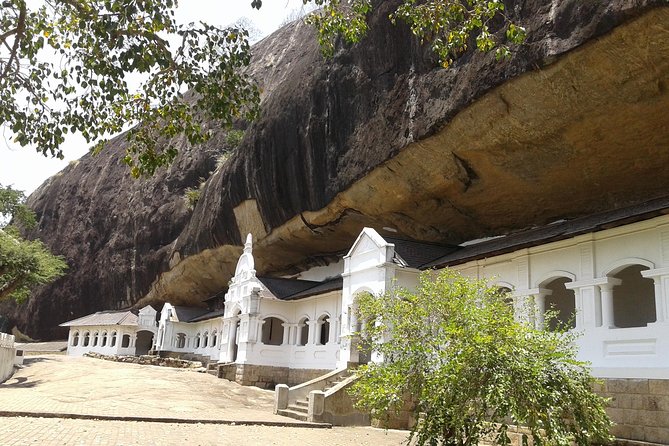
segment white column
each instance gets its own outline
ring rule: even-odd
[[[282,345],[288,345],[289,343],[290,328],[290,324],[286,323],[282,323],[283,331],[283,336]]]
[[[546,307],[545,303],[546,299],[546,294],[541,293],[534,295],[535,311],[535,328],[538,330],[543,330],[545,323],[545,315]]]
[[[619,279],[607,277],[603,283],[599,283],[598,286],[600,290],[601,296],[602,320],[602,327],[607,328],[615,328],[614,317],[613,294],[613,288],[618,285],[620,285],[622,281]]]
[[[652,278],[654,281],[654,287],[656,314],[656,323],[664,323],[669,321],[669,268],[661,268],[659,269],[641,271],[642,276],[646,278]]]
[[[312,345],[316,343],[316,333],[318,325],[319,325],[317,320],[312,321],[310,320],[308,323],[309,327],[308,344]]]
[[[236,317],[227,320],[228,327],[227,340],[227,362],[232,362],[234,354],[234,348],[236,341],[237,319]]]

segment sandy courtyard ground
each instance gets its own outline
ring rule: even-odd
[[[322,428],[170,423],[84,419],[40,418],[39,414],[71,414],[79,416],[165,418],[193,421],[201,420],[212,421],[268,423],[296,422],[291,419],[272,414],[273,392],[252,387],[246,387],[203,373],[186,370],[112,362],[88,358],[76,358],[60,355],[26,357],[24,367],[0,387],[0,442],[0,446],[27,445],[274,445],[400,445],[409,436],[403,431],[386,431],[370,428]],[[33,413],[28,417],[13,416],[12,412]]]

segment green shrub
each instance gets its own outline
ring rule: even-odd
[[[358,405],[379,419],[400,409],[407,394],[412,396],[417,424],[412,431],[412,440],[419,445],[478,445],[481,441],[505,446],[511,442],[506,430],[513,424],[527,427],[529,435],[523,435],[523,443],[533,441],[534,445],[585,445],[608,442],[611,423],[604,409],[606,400],[592,391],[595,380],[590,374],[588,364],[576,360],[575,335],[567,332],[541,331],[514,319],[513,310],[504,300],[506,296],[485,281],[468,279],[455,272],[445,270],[437,274],[424,273],[415,292],[399,288],[380,296],[364,295],[359,296],[359,317],[368,322],[363,332],[358,334],[360,340],[387,361],[360,367],[358,380],[352,390]]]

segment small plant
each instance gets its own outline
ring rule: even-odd
[[[244,136],[245,132],[242,130],[231,129],[233,130],[228,131],[225,137],[225,142],[227,146],[231,148],[235,148],[239,146]]]
[[[203,189],[207,181],[203,178],[200,178],[200,183],[197,188],[191,187],[186,188],[184,194],[184,199],[186,200],[187,206],[189,210],[193,210],[197,204],[200,199]]]

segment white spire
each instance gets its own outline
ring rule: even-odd
[[[252,234],[250,233],[248,233],[244,247],[244,253],[251,253],[252,251]]]

